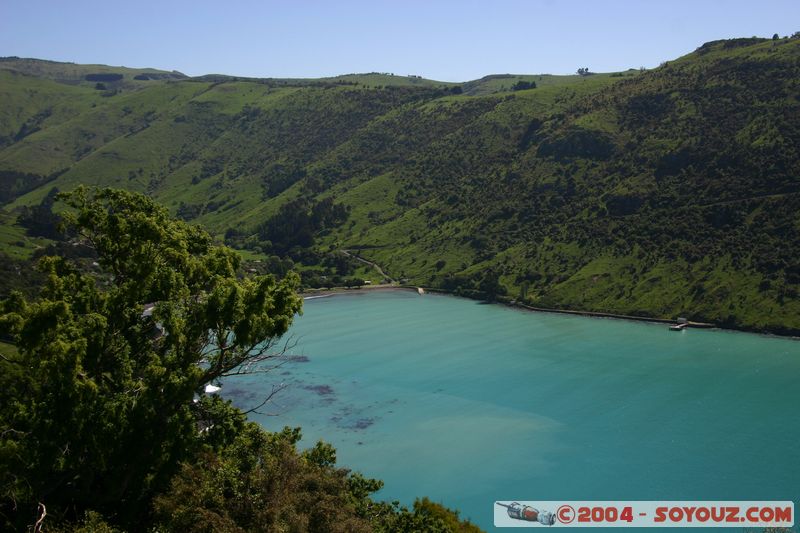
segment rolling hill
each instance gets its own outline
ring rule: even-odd
[[[800,39],[751,39],[715,41],[654,70],[567,76],[501,74],[459,84],[377,73],[314,80],[252,79],[223,76],[187,78],[177,73],[69,65],[14,59],[0,60],[0,199],[4,204],[2,242],[19,257],[40,243],[11,224],[16,215],[45,200],[52,189],[69,190],[81,184],[120,187],[149,194],[183,218],[202,225],[227,242],[274,266],[298,268],[308,284],[324,283],[324,276],[343,270],[337,250],[350,250],[381,265],[390,276],[478,297],[514,299],[538,306],[662,317],[685,316],[734,328],[800,334]],[[105,83],[86,76],[106,73],[124,76]]]

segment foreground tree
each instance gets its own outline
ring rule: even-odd
[[[47,279],[38,300],[30,302],[17,293],[0,304],[0,332],[15,341],[19,355],[2,357],[0,372],[0,472],[2,487],[2,511],[7,527],[34,523],[46,508],[49,519],[81,516],[85,509],[96,509],[120,524],[139,523],[148,513],[153,494],[165,488],[181,462],[201,450],[218,448],[235,433],[230,426],[231,409],[224,409],[219,400],[201,398],[205,385],[237,372],[256,371],[272,357],[275,344],[301,309],[302,300],[296,295],[298,279],[293,273],[278,282],[271,275],[239,279],[240,256],[228,248],[215,246],[206,231],[169,218],[168,211],[144,196],[117,190],[91,191],[83,188],[58,197],[67,205],[66,224],[79,235],[77,244],[92,247],[104,276],[85,274],[77,265],[61,258],[47,257],[39,264]]]

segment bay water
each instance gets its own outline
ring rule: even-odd
[[[274,385],[286,386],[254,419],[270,430],[299,426],[303,429],[302,447],[310,447],[320,438],[335,445],[339,464],[386,482],[376,497],[411,505],[416,496],[427,496],[457,510],[482,528],[492,531],[494,501],[525,500],[789,500],[800,501],[800,341],[718,330],[669,331],[666,325],[525,311],[458,298],[405,291],[364,291],[308,300],[288,335],[295,344],[291,361],[267,374],[228,379],[223,394],[245,409],[258,404]]]

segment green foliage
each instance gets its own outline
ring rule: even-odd
[[[91,73],[85,75],[84,78],[86,81],[97,82],[114,82],[122,80],[124,77],[124,75],[119,73]]]
[[[60,239],[64,235],[59,227],[61,223],[61,219],[57,214],[53,213],[52,208],[59,190],[53,187],[42,200],[40,204],[32,207],[24,206],[20,209],[20,213],[17,219],[17,224],[27,229],[28,236],[42,237],[52,239]]]
[[[415,529],[409,529],[409,531],[419,531],[426,530],[425,523],[430,524],[427,529],[434,529],[431,527],[438,522],[441,531],[457,533],[479,533],[481,530],[467,521],[461,521],[457,512],[455,513],[439,504],[424,497],[415,501],[413,506],[414,516],[422,522],[423,526]]]
[[[261,241],[268,241],[277,253],[284,254],[294,247],[310,248],[314,243],[315,235],[321,231],[339,226],[345,222],[348,212],[348,208],[340,204],[334,204],[332,199],[328,198],[312,203],[304,198],[300,198],[283,205],[278,212],[258,228],[258,233]]]
[[[123,523],[146,516],[151,495],[166,485],[178,463],[197,450],[225,441],[236,428],[225,429],[232,415],[206,401],[195,403],[191,399],[202,392],[204,385],[269,357],[270,340],[283,335],[302,302],[295,294],[297,277],[288,276],[278,283],[270,275],[238,279],[239,258],[230,249],[213,246],[205,231],[171,219],[164,209],[143,196],[115,190],[90,191],[81,189],[60,197],[72,210],[64,216],[86,245],[93,247],[103,270],[110,275],[102,285],[64,258],[44,258],[39,265],[47,279],[37,300],[28,302],[18,292],[3,302],[0,317],[3,334],[12,337],[19,352],[16,357],[3,359],[0,457],[4,515],[19,524],[31,519],[37,502],[46,502],[52,516],[69,516],[88,508],[111,512]],[[199,433],[199,425],[214,429]],[[152,312],[144,313],[147,304],[153,305]]]
[[[9,210],[38,204],[52,185],[66,191],[86,182],[146,192],[185,218],[260,256],[279,256],[274,264],[291,259],[307,285],[321,286],[337,274],[320,263],[330,250],[351,249],[381,265],[392,277],[443,288],[449,279],[464,279],[463,293],[478,296],[485,272],[497,274],[496,294],[518,295],[527,271],[541,274],[525,287],[526,301],[536,305],[665,317],[684,316],[740,328],[787,333],[800,332],[800,287],[794,262],[800,254],[797,228],[800,130],[798,90],[800,39],[747,39],[708,42],[691,54],[649,71],[631,70],[619,73],[563,76],[502,74],[451,86],[411,77],[375,74],[326,80],[193,80],[153,84],[66,119],[64,114],[30,122],[40,129],[0,149],[0,171],[14,172],[8,194],[15,199]],[[31,118],[47,110],[43,99],[22,99],[23,83],[8,84],[10,107],[23,107]],[[313,224],[313,206],[327,200],[350,212],[337,223]],[[26,186],[27,176],[55,176],[51,183]],[[684,271],[661,272],[667,263],[686,265]],[[719,257],[729,258],[722,268],[705,268]],[[536,90],[512,90],[521,87],[536,83]]]
[[[65,523],[53,525],[49,524],[50,520],[42,523],[48,524],[42,530],[54,533],[123,533],[123,531],[113,526],[99,513],[95,511],[87,511],[82,520],[76,523]]]
[[[41,273],[31,268],[31,262],[27,259],[21,259],[10,256],[4,252],[0,252],[0,297],[6,297],[12,292],[16,291],[28,295],[32,295],[42,283],[44,279]]]
[[[126,87],[136,87],[136,83],[130,83],[130,80],[152,80],[181,79],[187,76],[174,71],[170,72],[152,69],[139,69],[120,67],[112,67],[105,65],[85,65],[16,57],[1,57],[0,62],[0,69],[46,79],[55,80],[67,84],[73,84],[82,82],[111,81],[128,80]],[[85,86],[90,86],[93,84],[88,82]]]
[[[303,454],[297,453],[295,446],[301,435],[298,430],[268,434],[253,424],[248,424],[231,445],[221,450],[219,454],[204,453],[195,461],[184,464],[167,492],[155,500],[156,518],[164,531],[187,532],[296,531],[366,532],[373,530],[367,517],[358,515],[358,509],[368,505],[368,493],[350,489],[348,471],[334,468],[335,452],[321,444],[311,451]]]
[[[524,90],[536,88],[536,81],[528,81],[520,80],[511,87],[512,91]]]
[[[4,203],[12,200],[17,197],[46,183],[50,178],[33,174],[22,173],[13,171],[0,171],[0,203]],[[26,135],[17,134],[20,139]],[[28,130],[23,129],[23,134]]]
[[[320,442],[313,448],[299,454],[295,447],[300,438],[300,430],[286,428],[280,433],[268,434],[254,424],[248,424],[232,443],[215,454],[205,453],[192,463],[184,463],[167,491],[155,499],[156,515],[160,530],[170,532],[232,532],[257,531],[382,532],[479,533],[481,529],[459,518],[458,514],[425,498],[415,501],[412,511],[395,504],[375,502],[369,496],[382,487],[382,482],[336,467],[335,451],[330,445]]]

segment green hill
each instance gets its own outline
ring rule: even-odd
[[[538,306],[664,317],[684,316],[729,327],[800,334],[800,215],[800,39],[716,41],[651,71],[566,76],[496,75],[458,85],[380,73],[314,80],[247,79],[221,76],[140,80],[137,87],[112,93],[87,83],[67,84],[27,72],[0,72],[2,130],[0,146],[0,189],[7,213],[38,204],[53,187],[66,191],[81,183],[145,191],[185,219],[201,224],[219,237],[274,265],[296,266],[310,285],[335,271],[336,250],[348,249],[381,265],[392,277],[481,297],[514,299]]]
[[[187,76],[177,71],[166,71],[148,68],[137,68],[117,67],[105,65],[90,65],[50,61],[30,58],[8,57],[0,57],[0,70],[12,71],[34,77],[53,80],[63,84],[73,85],[94,86],[97,82],[112,83],[121,82],[130,87],[138,86],[144,81],[185,79]]]

